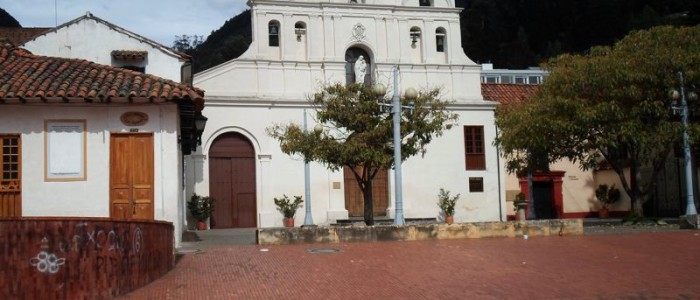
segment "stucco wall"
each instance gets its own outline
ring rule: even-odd
[[[96,20],[87,18],[65,27],[61,27],[56,31],[51,31],[35,38],[21,46],[33,53],[39,55],[84,59],[105,65],[120,66],[129,64],[145,68],[145,73],[180,82],[180,69],[183,64],[177,57],[167,54],[151,45],[115,30]],[[142,62],[115,61],[110,54],[114,50],[147,51],[148,53],[146,60]]]
[[[22,216],[46,216],[109,217],[110,213],[109,202],[110,132],[128,132],[133,129],[143,132],[154,132],[154,219],[173,222],[176,232],[180,232],[182,208],[181,184],[179,150],[177,131],[178,125],[176,104],[166,105],[123,106],[115,105],[55,105],[47,106],[25,105],[4,105],[0,113],[0,133],[21,134],[22,152]],[[45,120],[86,120],[86,179],[81,181],[46,182],[44,178],[45,154],[44,130]],[[120,116],[127,111],[138,111],[146,113],[150,120],[144,126],[128,127],[121,123]],[[180,238],[177,233],[176,242]]]
[[[403,186],[404,212],[406,218],[438,218],[439,210],[436,203],[439,189],[443,188],[461,196],[456,208],[455,221],[497,221],[505,218],[505,212],[499,199],[504,193],[504,186],[499,185],[499,175],[504,176],[490,141],[496,136],[492,107],[472,107],[468,108],[454,108],[452,112],[459,113],[459,124],[431,142],[424,158],[419,155],[409,158],[403,165]],[[216,137],[226,132],[239,132],[250,140],[256,152],[256,181],[258,224],[261,228],[282,226],[282,218],[273,203],[273,198],[288,195],[304,195],[303,161],[296,157],[291,157],[281,152],[278,141],[268,136],[264,130],[274,124],[303,123],[303,107],[259,103],[246,105],[209,101],[203,113],[210,118],[203,136],[203,147],[198,154],[207,154]],[[344,192],[345,186],[342,172],[333,172],[316,163],[311,163],[310,175],[311,185],[312,213],[316,224],[327,224],[349,216],[345,207]],[[464,125],[484,125],[487,169],[483,171],[465,171],[464,139],[463,130]],[[194,191],[204,195],[209,194],[209,163],[205,156],[197,155],[187,161],[196,171],[187,171],[188,182],[195,182]],[[484,179],[484,192],[468,192],[468,177],[480,177]],[[390,200],[389,215],[394,216],[394,172],[390,171]],[[308,109],[309,129],[315,125],[313,109]],[[297,225],[304,222],[304,208],[297,212]],[[340,184],[340,188],[333,188],[334,182]]]
[[[321,86],[338,82],[345,83],[345,52],[350,47],[359,47],[369,53],[372,69],[368,71],[377,81],[392,89],[392,67],[398,64],[401,68],[400,87],[441,88],[446,99],[451,99],[461,102],[479,102],[482,98],[480,91],[480,67],[468,58],[461,47],[461,39],[458,9],[435,9],[421,8],[409,3],[397,7],[377,5],[335,5],[326,4],[304,5],[299,0],[296,4],[267,2],[253,6],[253,41],[246,53],[236,59],[197,74],[193,85],[206,89],[207,95],[267,99],[278,101],[290,101],[303,99],[312,91],[318,90]],[[280,22],[280,47],[269,47],[268,24],[272,21]],[[437,27],[446,31],[446,46],[444,54],[437,52],[435,45]],[[293,28],[298,21],[306,24],[306,33],[298,39]],[[409,31],[413,26],[421,29],[421,36],[413,46]],[[362,27],[361,34],[357,32],[358,25]]]

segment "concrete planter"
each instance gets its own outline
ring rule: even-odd
[[[564,220],[544,220],[522,221],[464,223],[452,224],[429,224],[398,226],[392,225],[385,225],[354,227],[335,227],[269,228],[260,228],[257,232],[259,245],[313,243],[333,243],[356,242],[433,240],[468,238],[506,237],[517,237],[527,235],[531,237],[557,235],[578,235],[583,234],[583,223],[581,219],[568,219]]]

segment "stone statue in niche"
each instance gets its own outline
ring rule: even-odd
[[[364,81],[367,69],[367,64],[364,59],[364,58],[361,54],[356,61],[354,66],[355,82],[356,83],[364,83]]]

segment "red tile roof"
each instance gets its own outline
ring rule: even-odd
[[[53,28],[16,28],[2,27],[0,30],[0,42],[7,41],[11,42],[14,45],[19,45],[36,36],[48,31]]]
[[[132,60],[141,61],[145,59],[149,53],[146,51],[122,50],[114,50],[111,52],[111,56],[116,59],[127,60]]]
[[[525,101],[536,93],[539,85],[523,84],[513,84],[491,83],[481,83],[482,95],[485,100],[495,101],[502,104],[520,103]]]
[[[113,102],[130,103],[152,103],[192,101],[197,110],[201,110],[203,106],[204,91],[199,89],[155,76],[124,69],[103,65],[80,59],[72,59],[40,56],[32,54],[27,50],[3,44],[0,48],[0,103],[55,102],[84,102],[107,103]]]

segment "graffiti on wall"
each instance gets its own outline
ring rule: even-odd
[[[29,259],[29,264],[37,269],[40,273],[56,274],[68,259],[60,257],[61,253],[66,254],[72,252],[82,255],[94,255],[97,262],[98,269],[104,266],[105,261],[111,262],[112,267],[119,267],[119,260],[122,260],[122,267],[129,267],[137,261],[136,257],[141,253],[144,241],[144,237],[140,228],[136,227],[132,230],[126,225],[112,224],[111,228],[90,224],[86,222],[76,224],[71,233],[64,236],[53,236],[54,242],[45,235],[41,241],[40,252]],[[56,245],[57,251],[51,251],[50,245]]]

